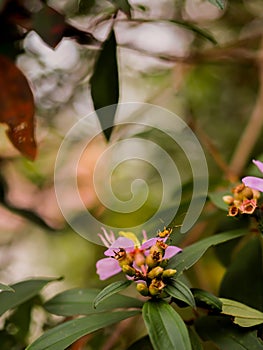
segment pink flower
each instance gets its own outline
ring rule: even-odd
[[[256,177],[252,176],[247,176],[242,179],[242,182],[247,186],[255,190],[257,190],[261,192],[263,192],[263,179],[261,178]],[[253,160],[253,162],[258,168],[263,175],[263,164],[262,162],[257,160]]]
[[[146,276],[148,267],[146,263],[146,258],[150,253],[150,249],[160,242],[163,242],[165,247],[163,253],[160,257],[161,260],[170,258],[181,251],[181,249],[175,246],[167,246],[165,243],[168,237],[163,238],[157,237],[146,240],[142,245],[138,245],[138,240],[134,234],[128,232],[127,236],[132,237],[134,236],[134,239],[126,238],[123,232],[124,237],[118,237],[116,240],[113,232],[107,233],[105,229],[103,229],[104,235],[99,234],[102,241],[108,248],[103,254],[108,257],[101,259],[96,263],[97,273],[102,281],[117,274],[122,271],[122,266],[129,266],[136,271],[136,276]]]

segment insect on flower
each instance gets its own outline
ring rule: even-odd
[[[96,265],[98,275],[102,281],[122,271],[125,273],[128,279],[132,279],[140,284],[138,288],[142,295],[146,295],[147,289],[149,296],[155,296],[162,292],[166,285],[167,279],[175,275],[176,270],[165,268],[169,259],[181,251],[182,249],[165,243],[173,229],[164,228],[163,232],[158,232],[157,237],[146,239],[146,233],[143,231],[144,240],[142,244],[132,232],[119,232],[120,237],[116,239],[112,232],[109,234],[103,229],[104,235],[99,234],[102,241],[108,248],[104,253],[107,258],[100,259]],[[143,289],[141,284],[145,285]]]

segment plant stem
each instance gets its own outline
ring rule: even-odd
[[[259,74],[259,90],[257,100],[253,111],[246,127],[243,133],[240,138],[230,164],[228,178],[230,179],[234,177],[240,177],[253,149],[259,137],[260,137],[263,124],[263,38],[261,44],[261,48],[259,53],[257,62]]]

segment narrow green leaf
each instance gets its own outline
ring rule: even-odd
[[[7,285],[0,283],[0,292],[6,292],[4,291],[14,292],[14,289]]]
[[[206,341],[212,341],[217,345],[218,349],[231,350],[262,350],[263,346],[263,342],[257,336],[257,331],[253,329],[253,331],[238,327],[238,326],[233,324],[229,317],[215,316],[207,316],[205,317],[201,317],[196,320],[195,325],[197,331],[201,338]]]
[[[24,281],[14,284],[10,286],[14,291],[14,293],[0,293],[0,315],[1,315],[8,310],[14,308],[35,296],[40,292],[42,288],[46,286],[49,282],[56,281],[59,279],[51,278],[44,279],[33,279]]]
[[[154,350],[173,349],[191,350],[191,345],[187,329],[182,319],[178,313],[174,310],[172,306],[167,303],[163,301],[152,301],[150,300],[145,303],[143,307],[143,317],[146,327],[148,331],[151,342],[153,346]]]
[[[222,301],[211,293],[201,289],[196,288],[192,288],[191,290],[192,292],[197,306],[200,307],[213,310],[216,310],[220,312],[222,311]]]
[[[247,233],[243,230],[236,230],[232,231],[229,231],[211,236],[197,242],[187,247],[180,253],[176,255],[170,259],[168,264],[168,268],[176,268],[178,277],[184,270],[189,269],[195,262],[199,260],[209,247],[228,241],[235,238],[240,237]]]
[[[101,314],[95,314],[91,315],[81,318],[76,319],[63,323],[58,326],[51,329],[46,332],[39,338],[25,349],[28,350],[61,350],[66,348],[72,344],[76,340],[85,335],[123,320],[132,317],[136,315],[141,311],[136,310],[134,311],[120,311],[112,312]]]
[[[93,302],[96,297],[100,291],[99,289],[72,289],[63,292],[57,295],[45,303],[44,306],[46,310],[57,315],[66,316],[81,315],[85,315],[97,313],[105,311],[123,308],[140,308],[143,306],[143,302],[137,299],[130,297],[122,295],[112,295],[102,303],[98,305],[96,309],[94,309]]]
[[[223,305],[222,309],[222,313],[225,314],[229,315],[234,316],[234,323],[238,324],[239,326],[246,327],[250,327],[263,323],[263,313],[255,309],[236,301],[223,298],[220,298],[221,301]]]
[[[90,81],[91,87],[91,94],[93,101],[94,107],[98,116],[102,129],[107,140],[109,140],[114,124],[114,119],[119,98],[119,89],[117,55],[117,45],[114,30],[112,30],[104,43],[95,66],[95,69]],[[108,106],[110,107],[103,109]]]
[[[225,8],[225,0],[208,0],[209,2],[217,7],[222,10]]]
[[[111,284],[105,287],[96,297],[93,303],[94,308],[95,308],[102,302],[106,299],[131,285],[131,281],[127,280],[125,281],[118,281]]]
[[[219,292],[219,296],[222,297],[236,300],[259,310],[263,312],[263,292],[262,294],[263,268],[262,264],[263,258],[261,243],[262,237],[252,237],[235,256],[235,258],[227,270],[222,280]]]
[[[195,301],[192,293],[189,287],[182,282],[178,280],[172,278],[171,283],[170,283],[165,287],[165,291],[171,296],[174,298],[178,299],[186,303],[190,306],[194,308],[195,308]]]

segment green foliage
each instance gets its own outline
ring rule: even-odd
[[[239,326],[246,327],[252,327],[263,323],[263,313],[257,310],[256,310],[236,301],[222,298],[220,298],[221,301],[223,305],[222,309],[222,313],[227,315],[234,316],[234,323],[238,324]]]
[[[188,326],[189,337],[191,342],[192,348],[192,350],[202,350],[204,349],[200,339],[198,335],[193,328],[189,327]]]
[[[219,312],[222,311],[222,301],[218,298],[209,292],[198,288],[192,288],[191,290],[195,300],[197,306],[200,307],[210,310],[217,311]]]
[[[59,350],[64,349],[70,345],[75,341],[81,337],[97,330],[103,328],[130,317],[134,316],[141,311],[117,311],[101,314],[95,314],[85,317],[69,321],[59,325],[56,327],[47,331],[43,335],[25,349],[28,350]]]
[[[92,97],[94,106],[102,127],[105,137],[109,140],[112,130],[119,97],[119,79],[118,75],[117,52],[117,46],[114,29],[112,29],[104,43],[95,66],[93,74],[90,80]],[[104,110],[103,107],[112,106]]]
[[[14,292],[14,289],[9,286],[2,283],[0,283],[0,292],[5,292],[6,291],[10,292]]]
[[[10,286],[14,291],[14,293],[0,293],[0,315],[3,315],[7,310],[12,309],[20,305],[29,300],[38,294],[48,283],[59,280],[54,278],[46,278],[44,279],[33,279],[25,281],[19,282]]]
[[[169,268],[176,268],[178,277],[184,270],[189,269],[193,264],[199,260],[209,247],[222,243],[226,242],[233,239],[244,235],[245,234],[244,230],[236,230],[234,231],[230,231],[222,233],[209,237],[197,242],[186,248],[179,254],[170,259],[168,265]]]
[[[198,319],[195,324],[198,333],[202,339],[207,341],[209,340],[216,344],[219,349],[244,350],[261,350],[263,346],[263,342],[257,337],[257,331],[253,330],[246,330],[235,325],[231,321],[228,317],[214,316],[207,316]]]
[[[95,309],[98,305],[106,299],[107,299],[111,296],[121,291],[122,290],[127,288],[131,283],[131,281],[127,280],[125,281],[118,281],[111,284],[107,286],[102,290],[100,292],[96,297],[93,303]]]
[[[245,244],[243,248],[239,251],[234,260],[227,270],[220,287],[219,295],[222,297],[233,299],[255,308],[263,312],[263,301],[262,284],[263,278],[262,255],[262,246],[261,248],[262,237],[253,237]]]
[[[175,299],[179,299],[179,300],[184,302],[190,306],[194,308],[196,305],[195,306],[195,301],[192,293],[189,287],[184,284],[184,283],[180,281],[175,279],[171,279],[171,282],[166,286],[165,290],[169,295]]]
[[[44,305],[45,309],[51,313],[58,315],[64,316],[85,315],[117,309],[122,308],[141,308],[143,304],[140,300],[130,297],[122,295],[111,295],[101,303],[95,309],[93,304],[94,300],[97,296],[101,290],[95,289],[82,289],[78,288],[78,289],[67,290],[57,295],[51,299],[47,301]]]
[[[156,300],[146,302],[143,307],[143,318],[149,334],[154,350],[169,349],[178,349],[191,350],[191,345],[187,329],[181,317],[169,304],[163,301],[154,301]]]

